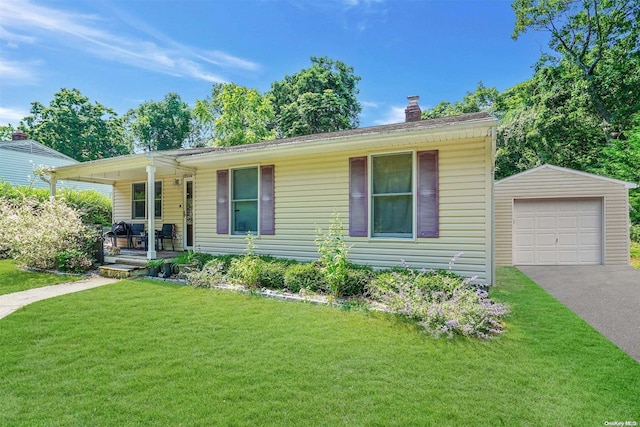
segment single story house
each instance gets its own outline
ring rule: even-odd
[[[245,237],[249,231],[256,236],[256,252],[301,260],[317,260],[316,227],[327,230],[335,212],[343,221],[346,244],[351,245],[350,261],[378,268],[397,266],[404,261],[412,267],[451,269],[480,283],[494,283],[493,204],[494,164],[496,119],[484,112],[422,121],[415,100],[406,108],[408,122],[227,147],[211,147],[169,151],[148,152],[52,168],[51,175],[54,192],[56,180],[73,180],[113,185],[113,220],[144,224],[147,230],[159,229],[162,224],[171,223],[177,226],[176,248],[219,254],[242,254],[246,247]],[[146,258],[156,258],[156,245],[150,240]],[[450,261],[461,253],[454,264]]]
[[[637,188],[636,184],[551,165],[544,165],[497,181],[495,185],[495,245],[496,261],[498,265],[629,265],[630,257],[628,189]]]
[[[51,167],[75,164],[80,162],[36,141],[28,138],[26,134],[19,132],[15,132],[10,141],[0,141],[0,161],[2,165],[0,169],[0,179],[17,186],[30,186],[36,188],[48,188],[49,184],[35,176],[34,169],[42,167]],[[66,181],[57,183],[61,187],[81,190],[94,190],[111,197],[111,186],[72,182]]]

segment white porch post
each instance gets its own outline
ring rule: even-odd
[[[55,176],[52,175],[50,178],[49,182],[50,186],[50,199],[53,200],[55,199],[56,193],[56,186],[57,182]]]
[[[151,165],[146,167],[147,177],[147,202],[146,200],[147,207],[147,238],[148,244],[147,259],[155,259],[157,255],[156,253],[155,240],[155,175],[156,167]]]

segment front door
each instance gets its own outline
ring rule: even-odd
[[[184,238],[184,247],[187,249],[193,249],[194,242],[193,229],[193,179],[185,179],[184,182],[185,187],[184,192],[185,197],[184,204],[184,231],[185,229]]]

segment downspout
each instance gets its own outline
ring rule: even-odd
[[[156,167],[152,165],[146,166],[147,178],[146,204],[147,206],[147,240],[148,244],[147,249],[147,259],[151,260],[156,258],[157,256],[155,244],[155,177]]]

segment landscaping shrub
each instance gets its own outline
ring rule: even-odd
[[[58,196],[69,206],[78,212],[83,223],[88,224],[99,224],[107,226],[112,224],[112,202],[110,198],[99,192],[94,190],[87,190],[79,191],[68,189],[61,189]]]
[[[78,213],[63,202],[58,200],[40,201],[36,198],[27,198],[18,203],[14,203],[4,199],[0,199],[0,249],[8,252],[10,256],[20,263],[29,267],[43,269],[54,269],[59,268],[66,271],[84,271],[90,268],[92,264],[91,254],[95,240],[99,237],[97,231],[83,224]]]
[[[371,283],[375,276],[373,269],[371,267],[358,265],[349,263],[347,267],[347,272],[345,280],[339,290],[339,294],[345,297],[360,296],[364,296]]]
[[[270,257],[259,257],[262,261],[258,279],[258,282],[260,286],[270,289],[285,289],[285,277],[287,270],[292,264],[292,262],[288,260],[284,260],[270,259]]]
[[[206,263],[202,269],[187,273],[186,275],[187,285],[198,288],[210,288],[227,283],[225,268],[224,263],[215,259]]]
[[[93,265],[93,260],[88,257],[86,252],[78,249],[69,249],[57,254],[57,269],[64,272],[81,273],[90,269]]]
[[[633,242],[640,243],[640,224],[636,225],[632,225],[630,228],[630,240]]]
[[[180,254],[180,255],[173,259],[174,264],[188,264],[197,266],[198,269],[202,269],[206,263],[214,259],[213,255],[207,253],[197,252],[190,250]]]
[[[321,268],[328,291],[334,297],[339,297],[342,289],[344,289],[348,273],[348,254],[350,247],[344,242],[343,231],[343,225],[338,213],[334,213],[329,229],[325,234],[318,226],[316,229],[316,237],[315,241],[320,255],[320,261]]]
[[[391,311],[415,321],[428,332],[435,336],[446,335],[450,337],[456,334],[472,337],[487,338],[499,334],[504,330],[501,320],[508,312],[508,306],[490,301],[486,291],[471,284],[471,279],[464,279],[449,271],[418,271],[407,268],[400,271],[390,271],[379,274],[371,284],[370,289],[371,294]]]
[[[78,212],[83,223],[88,224],[93,224],[110,225],[112,221],[112,203],[110,198],[94,190],[89,190],[79,191],[65,188],[61,188],[57,193],[57,199],[62,200],[69,206]],[[19,205],[25,200],[30,199],[34,199],[44,203],[50,199],[50,190],[46,188],[35,188],[27,186],[15,186],[5,181],[0,181],[0,198],[5,198],[11,205]]]
[[[321,292],[326,291],[327,285],[324,279],[324,275],[321,270],[320,266],[316,263],[305,263],[301,264],[290,265],[285,274],[284,284],[287,289],[292,292],[299,292],[302,288],[315,292]]]
[[[245,255],[240,257],[233,259],[230,264],[227,275],[230,281],[234,283],[246,286],[251,289],[257,288],[261,270],[264,263],[260,258],[254,255]]]
[[[241,257],[243,255],[231,254],[227,254],[223,255],[215,255],[211,260],[206,262],[205,267],[210,266],[208,267],[214,266],[219,269],[223,274],[227,273],[230,267],[233,260]]]

